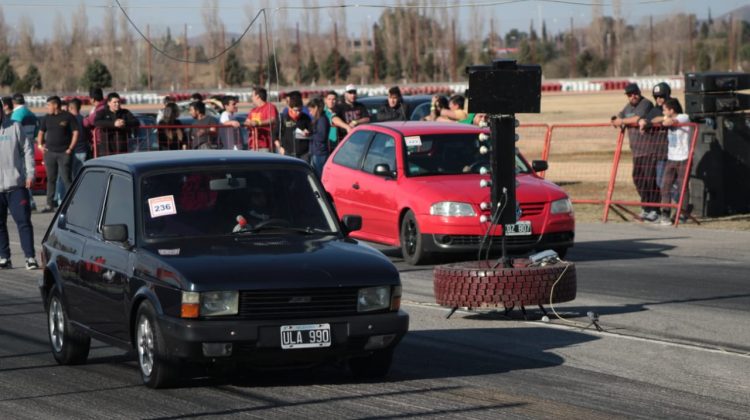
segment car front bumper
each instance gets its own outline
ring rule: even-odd
[[[409,315],[403,311],[321,319],[249,320],[244,319],[220,320],[188,320],[161,315],[158,322],[165,340],[167,354],[172,357],[195,362],[219,362],[223,360],[238,362],[265,367],[274,367],[316,364],[367,355],[376,350],[394,347],[408,331]],[[285,350],[281,348],[281,326],[292,325],[317,324],[326,323],[330,325],[331,347],[291,349]],[[221,356],[206,356],[204,344],[231,345],[231,355]],[[387,340],[380,346],[376,343],[374,348],[370,338],[388,336]]]
[[[571,248],[574,244],[574,232],[557,232],[539,235],[535,234],[523,236],[507,236],[505,246],[507,251],[516,252],[528,252],[535,250]],[[425,250],[429,252],[469,252],[477,250],[484,237],[480,235],[429,234],[422,234],[422,243]],[[498,250],[502,248],[503,236],[490,236],[485,242],[485,246],[489,245],[491,239],[491,250]]]

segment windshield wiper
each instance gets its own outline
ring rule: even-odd
[[[296,227],[282,226],[269,224],[257,227],[247,227],[232,233],[235,235],[252,234],[267,231],[281,231],[298,233],[306,235],[319,234],[327,234],[332,235],[337,233],[335,232],[318,228],[306,227]]]

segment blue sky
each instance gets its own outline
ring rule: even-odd
[[[613,15],[612,0],[465,0],[460,2],[453,0],[422,0],[422,3],[455,4],[480,4],[482,15],[494,18],[496,31],[504,33],[513,28],[527,31],[532,18],[536,26],[541,19],[545,20],[549,32],[554,33],[569,28],[571,16],[578,27],[590,22],[592,11],[592,3],[600,3],[604,15]],[[361,6],[345,8],[349,34],[359,34],[360,28],[377,20],[383,9],[363,7],[367,4],[407,4],[409,0],[266,0],[218,0],[219,14],[229,32],[240,33],[251,20],[247,16],[247,4],[256,12],[265,3],[277,7],[281,5],[297,7],[317,3],[320,7],[343,4]],[[34,23],[35,37],[49,39],[55,18],[59,14],[65,20],[70,19],[73,11],[81,2],[86,5],[90,28],[97,27],[102,15],[110,0],[1,0],[0,4],[7,24],[13,27],[24,14]],[[202,9],[211,1],[201,0],[158,1],[134,0],[120,0],[137,25],[143,28],[148,24],[155,33],[164,31],[168,25],[174,33],[181,33],[185,22],[190,26],[190,32],[197,34],[203,30]],[[741,6],[750,4],[749,0],[725,0],[717,1],[695,0],[620,0],[623,17],[630,23],[644,22],[650,15],[657,19],[679,12],[694,13],[701,19],[706,18],[710,6],[712,15],[716,17]],[[320,10],[319,23],[321,30],[325,31],[331,27],[333,10]],[[449,9],[449,13],[456,15],[460,24],[468,25],[471,13],[469,8]],[[302,28],[303,11],[289,10],[287,22],[299,20]]]

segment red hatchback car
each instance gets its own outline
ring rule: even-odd
[[[334,152],[325,165],[322,180],[327,191],[331,194],[338,214],[357,214],[362,216],[362,229],[350,235],[359,239],[400,247],[406,262],[419,265],[431,254],[454,252],[476,252],[489,226],[490,211],[480,208],[480,203],[490,202],[490,188],[480,186],[481,180],[489,180],[490,175],[479,173],[489,166],[489,155],[480,153],[479,135],[489,130],[470,125],[452,123],[410,122],[391,122],[363,125],[352,131]],[[562,258],[574,243],[574,213],[568,195],[558,186],[541,178],[521,155],[516,155],[517,186],[516,190],[518,223],[506,228],[506,250],[516,253],[553,248]],[[491,233],[493,249],[500,249],[502,228],[496,226]],[[535,170],[546,170],[546,161],[534,161]]]

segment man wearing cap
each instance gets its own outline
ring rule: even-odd
[[[652,90],[655,105],[647,116],[638,120],[638,124],[641,131],[648,139],[652,146],[652,151],[656,156],[656,185],[661,188],[664,170],[667,160],[667,155],[668,143],[666,130],[660,128],[652,128],[652,124],[660,124],[663,120],[663,106],[666,101],[671,98],[671,89],[667,83],[662,82],[655,85]]]
[[[653,108],[653,104],[642,96],[638,84],[631,83],[626,86],[625,91],[628,101],[624,108],[616,115],[611,117],[611,125],[622,130],[627,130],[633,161],[632,179],[640,196],[641,202],[648,203],[658,203],[660,199],[660,191],[656,183],[656,160],[648,137],[641,132],[638,126],[638,122],[641,118],[645,118]],[[658,207],[649,205],[642,208],[641,218],[653,222],[657,221],[659,217]]]
[[[357,89],[352,83],[345,87],[344,101],[338,104],[334,110],[334,116],[332,120],[333,125],[339,128],[339,139],[343,138],[349,132],[358,125],[370,122],[370,117],[366,107],[361,103],[356,101],[357,95]]]

